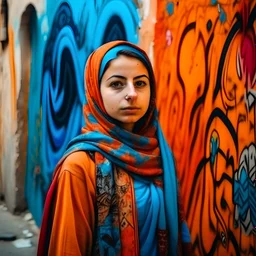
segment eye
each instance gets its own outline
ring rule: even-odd
[[[135,86],[138,87],[143,87],[147,85],[147,83],[145,81],[139,80],[135,82]]]
[[[115,82],[111,82],[110,87],[114,88],[115,89],[119,89],[123,87],[125,85],[120,81],[113,81]]]

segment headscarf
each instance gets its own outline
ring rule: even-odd
[[[96,254],[102,255],[106,252],[110,255],[139,255],[138,234],[138,223],[136,213],[136,203],[134,199],[133,179],[140,178],[149,180],[163,187],[164,201],[165,206],[161,217],[163,218],[167,236],[164,236],[166,240],[158,241],[160,250],[165,254],[176,255],[178,250],[178,202],[177,183],[173,157],[158,123],[155,102],[155,84],[152,67],[146,53],[137,46],[125,41],[114,41],[100,47],[89,56],[85,70],[85,81],[86,101],[84,105],[84,111],[85,125],[82,129],[82,134],[72,140],[69,144],[67,150],[57,166],[57,168],[70,153],[77,151],[93,152],[97,171],[96,176],[97,219],[95,244]],[[148,70],[150,78],[151,94],[150,105],[148,111],[136,124],[133,133],[120,127],[116,121],[108,115],[104,107],[103,101],[100,93],[99,82],[108,63],[117,57],[119,49],[133,51],[143,63]]]

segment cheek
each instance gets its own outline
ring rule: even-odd
[[[149,88],[148,93],[148,104],[150,104],[151,96],[151,90]]]
[[[114,99],[112,98],[114,97],[106,97],[102,99],[104,100],[103,101],[105,108],[107,112],[112,111],[114,111],[116,106],[117,106],[117,105]]]

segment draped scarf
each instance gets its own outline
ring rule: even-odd
[[[155,101],[155,84],[153,72],[150,62],[144,51],[129,42],[121,41],[115,41],[103,45],[90,55],[87,62],[85,76],[86,98],[83,110],[86,125],[82,128],[82,134],[73,139],[68,145],[67,150],[55,169],[58,170],[65,158],[73,152],[78,151],[92,152],[96,167],[96,199],[97,197],[95,240],[94,248],[97,255],[139,255],[138,221],[136,214],[136,205],[134,193],[133,180],[137,178],[149,180],[163,188],[164,206],[163,218],[165,227],[164,234],[159,233],[158,246],[160,255],[177,255],[178,249],[178,189],[173,156],[164,137],[158,122]],[[120,127],[117,122],[107,115],[100,93],[99,84],[100,73],[102,69],[102,62],[107,53],[116,47],[133,50],[143,56],[142,61],[148,70],[150,78],[151,94],[150,105],[148,111],[136,124],[133,133]],[[52,203],[56,186],[53,181],[49,190],[46,200],[44,217],[42,225],[39,245],[44,252],[49,244],[47,236],[50,237],[52,216],[51,215]],[[185,242],[190,240],[187,227],[182,234]]]

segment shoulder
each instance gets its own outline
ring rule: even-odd
[[[89,178],[92,180],[95,180],[96,176],[95,168],[95,164],[88,152],[82,151],[76,151],[67,156],[63,161],[61,165],[61,173],[65,172],[69,172],[72,176],[73,175],[82,180]]]

